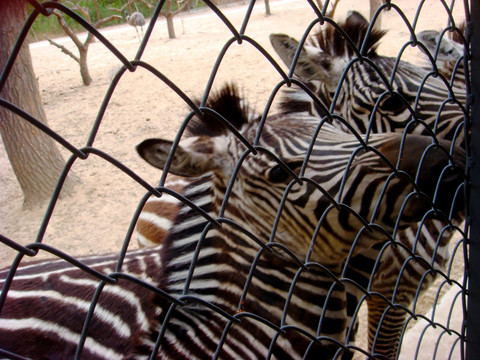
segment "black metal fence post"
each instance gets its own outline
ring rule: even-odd
[[[480,355],[480,282],[480,253],[480,142],[478,141],[480,134],[480,47],[477,45],[480,44],[480,1],[474,0],[471,3],[471,20],[470,24],[471,38],[471,76],[472,86],[471,90],[472,96],[471,115],[472,113],[471,136],[471,158],[470,179],[471,183],[470,190],[470,214],[471,224],[470,231],[469,262],[468,266],[469,282],[468,305],[467,328],[466,358],[471,360],[478,359]]]

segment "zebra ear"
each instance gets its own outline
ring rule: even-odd
[[[369,24],[369,23],[366,18],[357,11],[353,10],[349,10],[347,13],[346,24],[347,24],[354,27],[363,27],[368,28]]]
[[[181,144],[176,148],[173,159],[168,171],[176,175],[187,177],[195,177],[203,175],[207,172],[216,170],[220,167],[216,165],[215,157],[208,150],[214,148],[210,143],[202,142],[198,136],[193,138],[189,138],[183,141],[190,143],[186,146]],[[136,150],[143,159],[153,166],[163,170],[172,149],[173,142],[161,139],[147,139],[137,145]]]
[[[294,70],[294,74],[304,81],[316,80],[329,81],[328,77],[326,76],[331,70],[331,57],[320,49],[312,46],[304,46],[300,54]],[[290,68],[292,64],[295,54],[299,45],[299,42],[290,36],[283,34],[270,34],[270,41],[274,49],[287,66]]]

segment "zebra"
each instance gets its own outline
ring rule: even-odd
[[[357,56],[342,35],[330,27],[314,35],[311,44],[303,47],[299,54],[293,73],[303,82],[303,86],[310,91],[325,105],[321,105],[303,90],[286,88],[280,105],[286,112],[297,112],[306,111],[321,118],[326,117],[328,108],[342,119],[331,117],[337,126],[350,131],[366,134],[393,131],[425,134],[434,133],[438,139],[449,139],[463,147],[463,121],[465,117],[465,88],[452,86],[439,79],[431,78],[426,82],[428,70],[403,61],[395,67],[396,59],[378,55],[376,49],[385,32],[376,30],[368,34],[368,22],[358,12],[352,12],[340,27],[359,49],[365,43],[364,53],[369,59],[362,62],[353,60]],[[397,233],[397,242],[411,250],[395,247],[382,250],[382,243],[352,259],[349,275],[372,291],[383,295],[367,299],[369,310],[369,342],[372,352],[390,357],[395,356],[406,312],[401,308],[390,307],[383,296],[395,303],[408,306],[415,297],[419,287],[425,289],[432,283],[433,276],[422,278],[425,273],[434,273],[433,269],[442,270],[448,258],[448,244],[452,234],[459,229],[455,227],[463,220],[463,212],[460,205],[452,215],[438,219],[434,217]],[[284,34],[271,34],[270,39],[273,47],[287,66],[291,67],[299,45],[298,41]],[[395,69],[395,77],[391,84],[392,95],[384,97],[390,91],[379,74],[391,74]],[[412,249],[429,261],[430,266],[412,261],[411,256]],[[380,251],[382,259],[376,273],[371,273]],[[406,270],[397,286],[397,276],[406,264]],[[338,85],[345,68],[345,78],[342,84]],[[411,127],[418,122],[421,126]],[[363,295],[360,291],[357,298]],[[379,325],[381,317],[385,317]]]
[[[345,21],[339,25],[357,48],[361,48],[365,39],[362,60],[340,32],[330,26],[311,36],[311,43],[303,47],[294,68],[294,73],[314,95],[313,97],[304,90],[296,87],[289,88],[284,91],[282,102],[283,111],[309,111],[322,117],[326,116],[327,110],[341,116],[342,120],[332,119],[343,129],[364,134],[392,131],[403,132],[406,128],[409,132],[429,135],[433,133],[438,137],[463,143],[463,124],[466,114],[466,95],[464,87],[452,87],[440,78],[436,78],[424,68],[402,60],[396,65],[397,59],[379,55],[376,50],[386,31],[373,30],[368,34],[368,22],[360,13],[353,11]],[[287,66],[291,67],[299,42],[286,34],[270,34],[271,45]]]
[[[323,263],[328,263],[329,260],[335,259],[335,257],[330,255],[328,259],[327,258],[323,258]],[[152,153],[156,154],[158,150],[159,149],[154,149],[156,150]],[[157,163],[157,166],[161,167],[164,165],[158,165]],[[178,161],[183,162],[183,160],[180,160]],[[326,250],[324,249],[326,248],[322,249],[322,250]]]
[[[144,205],[140,214],[137,220],[135,231],[138,245],[141,247],[146,247],[159,245],[170,232],[182,205],[182,201],[174,196],[164,193],[161,197],[151,196]],[[209,203],[210,199],[208,188],[205,188],[203,181],[169,174],[165,187],[170,188],[175,194],[180,194],[188,199],[194,197],[202,203],[195,203],[201,208]],[[200,193],[205,193],[205,196],[196,196]]]
[[[155,199],[155,201],[148,202],[139,220],[139,224],[137,228],[141,241],[145,241],[146,237],[152,243],[162,240],[158,233],[151,232],[148,236],[144,235],[146,230],[153,231],[161,229],[159,221],[166,221],[167,224],[171,224],[171,219],[167,219],[176,211],[167,211],[167,218],[164,215],[159,209],[169,209],[168,204],[164,204],[164,199]],[[429,236],[433,233],[439,233],[443,234],[444,239],[448,239],[449,230],[444,229],[446,224],[440,223],[433,224],[424,224],[421,229],[422,236]],[[443,240],[436,248],[440,250],[435,261],[438,269],[442,269],[447,257],[447,250],[448,240]],[[412,242],[419,241],[416,228],[409,228],[409,233],[410,240],[405,242],[409,248],[413,248]],[[397,264],[397,271],[401,268],[403,262],[397,263],[398,258],[404,258],[410,254],[405,254],[401,256],[394,256],[393,259],[388,259],[388,253],[387,251],[385,263],[390,264]],[[375,286],[372,288],[376,290],[379,284],[392,284],[382,279],[382,281],[376,281]],[[407,290],[417,290],[417,285],[411,287],[407,287]],[[415,272],[420,273],[424,273],[425,269],[422,267]],[[385,346],[391,351],[392,347],[390,342]],[[424,287],[428,287],[429,281],[425,281],[423,284]],[[374,330],[370,333],[371,343],[373,340],[373,336]],[[440,229],[435,229],[434,225],[440,226]],[[377,249],[374,256],[371,256],[376,259]],[[394,253],[402,250],[394,249]],[[408,297],[413,298],[415,292]],[[390,290],[384,293],[391,293],[391,288]],[[367,27],[363,28],[365,33]],[[382,275],[382,270],[378,272]],[[429,238],[431,241],[436,239]],[[378,328],[375,325],[374,329]],[[403,322],[397,322],[400,324]]]
[[[358,250],[385,239],[397,227],[404,228],[419,220],[432,205],[433,189],[439,185],[446,197],[454,196],[456,187],[463,181],[464,151],[445,140],[432,144],[431,137],[420,135],[403,136],[395,133],[370,136],[368,143],[308,114],[276,114],[251,119],[235,87],[229,84],[210,99],[208,107],[200,107],[189,115],[188,133],[178,143],[160,139],[147,139],[137,146],[137,152],[149,163],[164,170],[188,178],[206,191],[200,195],[210,197],[201,216],[197,207],[182,205],[169,232],[160,245],[128,251],[123,259],[116,254],[96,255],[68,261],[59,260],[27,263],[17,268],[20,256],[12,267],[1,272],[0,354],[56,358],[83,357],[95,359],[262,358],[301,358],[329,359],[343,355],[348,358],[349,343],[346,337],[346,291],[332,264],[342,262],[356,236],[368,231],[365,244],[357,241]],[[382,200],[389,204],[388,212],[375,207]],[[432,206],[446,212],[444,201]],[[424,150],[427,162],[417,158]],[[437,174],[450,173],[437,182]]]
[[[453,34],[452,40],[442,35],[445,33],[435,30],[427,30],[419,32],[416,36],[417,40],[423,43],[430,55],[435,60],[435,64],[440,74],[448,80],[451,86],[465,88],[465,84],[466,80],[465,76],[464,59],[464,50],[466,42],[463,36],[465,24],[463,23]],[[424,68],[432,68],[432,64],[430,58],[426,56]]]

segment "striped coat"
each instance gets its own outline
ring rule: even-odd
[[[150,163],[180,176],[197,177],[209,184],[200,196],[211,198],[204,207],[212,220],[206,221],[193,207],[182,205],[167,236],[160,246],[129,251],[123,262],[114,254],[82,258],[80,263],[92,269],[87,273],[60,260],[23,266],[17,270],[12,283],[2,282],[2,306],[0,320],[0,349],[32,357],[72,357],[77,352],[85,358],[168,359],[239,358],[295,358],[331,359],[337,354],[349,358],[342,344],[350,347],[347,337],[346,292],[338,278],[341,264],[358,232],[372,231],[367,243],[357,245],[358,252],[384,239],[397,223],[403,229],[418,220],[431,205],[420,198],[405,205],[403,199],[415,189],[412,181],[419,167],[418,153],[429,146],[430,139],[418,135],[407,140],[407,147],[401,151],[402,137],[396,134],[373,136],[367,145],[351,134],[344,133],[308,115],[270,115],[264,124],[249,117],[234,87],[228,85],[210,102],[214,112],[204,107],[204,122],[192,118],[189,136],[176,145],[161,139],[148,139],[137,147],[140,155]],[[444,169],[463,169],[463,150],[459,147],[452,157],[440,147],[432,150],[431,161],[422,163],[416,190],[431,196],[431,180]],[[443,182],[446,197],[464,177],[454,173]],[[391,205],[388,211],[375,214],[376,204],[382,200]],[[402,161],[398,170],[393,165],[401,153]],[[168,160],[172,145],[174,153],[170,166]],[[360,200],[369,194],[369,205]],[[228,126],[217,113],[230,120]]]
[[[436,139],[448,139],[463,147],[466,96],[464,82],[457,77],[452,87],[446,79],[434,78],[430,70],[404,61],[379,55],[375,50],[385,33],[377,30],[368,33],[369,24],[359,13],[353,12],[341,26],[343,33],[331,27],[312,36],[311,42],[300,50],[297,61],[293,64],[299,42],[285,34],[272,34],[270,38],[274,48],[293,73],[302,83],[302,88],[294,87],[285,89],[281,102],[282,110],[288,112],[305,112],[330,120],[338,127],[367,138],[373,133],[397,132],[427,134]],[[396,353],[398,339],[406,313],[402,308],[396,309],[391,307],[382,324],[378,322],[391,302],[408,307],[420,289],[426,289],[433,281],[436,270],[443,270],[448,257],[448,245],[453,234],[462,232],[459,227],[464,217],[462,188],[458,188],[457,204],[443,214],[432,212],[420,223],[396,233],[397,248],[389,244],[379,244],[349,261],[347,274],[371,292],[381,294],[369,300],[369,339],[373,351],[393,358]],[[411,260],[413,253],[424,258],[425,262]],[[374,269],[379,253],[381,257],[378,266]],[[357,291],[357,298],[363,297],[363,292]],[[432,275],[423,278],[426,271]],[[351,43],[347,42],[344,36],[348,37]],[[330,117],[329,110],[334,116]]]

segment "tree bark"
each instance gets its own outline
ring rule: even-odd
[[[269,5],[269,0],[264,0],[265,8],[265,12],[267,16],[271,15],[270,4]]]
[[[165,5],[165,11],[162,11],[162,13],[165,17],[166,18],[168,34],[170,39],[175,39],[176,37],[173,20],[174,14],[172,11],[172,0],[166,0]]]
[[[383,4],[383,0],[370,0],[370,22],[371,22],[378,8]],[[381,14],[380,14],[375,23],[374,26],[375,29],[380,30],[381,28]]]
[[[66,22],[63,14],[58,11],[52,12],[56,16],[59,23],[63,30],[72,40],[78,49],[79,53],[78,57],[73,54],[73,53],[63,46],[48,38],[47,39],[51,44],[59,48],[63,52],[79,63],[82,80],[85,86],[89,86],[92,81],[89,71],[87,58],[89,46],[96,38],[90,33],[89,33],[84,43],[81,42],[74,31],[70,28]],[[92,25],[98,29],[107,23],[116,19],[121,19],[121,17],[117,15],[112,15],[102,19],[99,16],[99,11],[97,1],[95,1],[98,21]],[[80,11],[90,23],[91,21],[88,11],[89,10],[76,5],[72,9]]]
[[[0,133],[14,172],[18,180],[24,195],[24,207],[28,208],[50,199],[54,188],[63,169],[65,162],[54,140],[25,120],[4,108],[0,106]],[[38,84],[34,73],[28,44],[23,44],[22,48],[11,71],[5,86],[0,93],[0,97],[12,103],[42,122],[46,123],[46,117],[40,95]],[[4,67],[8,57],[27,16],[27,0],[0,0],[0,72]],[[62,194],[69,194],[78,180],[72,173],[67,179],[62,190]]]
[[[87,59],[88,49],[88,45],[86,45],[86,46],[80,49],[79,48],[80,58],[80,63],[79,61],[80,67],[80,71],[83,83],[85,86],[89,86],[91,84],[92,80],[89,71]]]
[[[181,12],[186,8],[189,6],[191,0],[185,0],[176,11],[172,11],[172,0],[166,0],[165,5],[165,10],[160,13],[166,18],[167,26],[169,37],[170,39],[174,39],[176,38],[173,19],[175,15],[176,15]]]
[[[89,33],[86,40],[84,44],[83,44],[71,28],[67,24],[62,14],[56,11],[55,10],[54,14],[57,18],[59,24],[67,35],[69,36],[77,47],[79,52],[79,57],[75,56],[64,47],[55,43],[54,41],[50,40],[48,41],[61,49],[65,53],[71,57],[79,63],[80,68],[80,72],[84,86],[89,86],[92,81],[89,71],[87,59],[88,51],[89,44],[94,40],[93,36]],[[86,18],[89,20],[88,12]]]
[[[165,14],[166,19],[168,32],[170,40],[171,39],[175,39],[176,37],[173,20],[173,15],[174,14],[170,13],[166,15]]]

